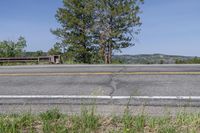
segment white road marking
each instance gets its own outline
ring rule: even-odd
[[[132,99],[137,99],[154,100],[200,100],[200,96],[98,96],[76,95],[0,95],[0,99],[34,99],[32,98],[39,99],[70,99],[111,99],[115,100]]]

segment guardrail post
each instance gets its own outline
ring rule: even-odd
[[[40,61],[40,57],[38,57],[38,65]]]

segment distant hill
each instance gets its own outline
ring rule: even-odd
[[[192,60],[198,58],[199,61],[199,57],[187,56],[172,55],[156,54],[141,54],[139,55],[114,55],[113,58],[114,63],[131,64],[177,64],[188,63]]]

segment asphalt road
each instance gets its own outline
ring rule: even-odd
[[[39,65],[37,66],[4,66],[0,67],[0,104],[6,106],[10,104],[13,105],[19,103],[21,107],[22,105],[27,103],[36,105],[40,103],[44,105],[48,104],[67,105],[65,104],[76,105],[84,103],[88,103],[88,99],[91,101],[97,98],[85,98],[85,101],[81,102],[80,98],[74,98],[77,96],[106,96],[117,97],[120,99],[97,99],[96,101],[100,105],[126,105],[129,101],[129,104],[138,106],[146,104],[149,106],[168,106],[191,105],[194,107],[199,107],[200,99],[200,74],[200,65],[43,65]],[[53,100],[50,98],[20,98],[16,96],[39,96],[76,96],[73,98],[54,98]],[[162,99],[144,99],[144,97],[152,97],[157,96]],[[181,100],[181,98],[176,98],[178,96],[186,96],[187,100]],[[123,96],[132,96],[133,100],[130,102],[127,97],[123,98]],[[0,112],[5,112],[1,109],[10,109],[8,107],[0,109]],[[194,100],[189,99],[195,96],[198,98]],[[140,99],[136,96],[142,97]],[[6,98],[2,96],[8,96]],[[174,97],[175,99],[169,99]],[[190,105],[188,101],[192,103]]]
[[[101,65],[61,65],[57,66],[51,65],[53,66],[22,66],[0,67],[0,94],[3,95],[99,95],[122,96],[200,96],[200,65],[107,65],[109,66]]]

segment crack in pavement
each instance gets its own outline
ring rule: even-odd
[[[116,76],[115,73],[113,73],[115,74],[110,75],[110,81],[109,81],[111,89],[112,89],[109,95],[109,96],[113,97],[112,96],[114,93],[116,89],[117,91],[117,87],[119,83],[119,81],[120,80],[116,79],[117,74]],[[121,72],[125,69],[127,68],[124,66],[120,69],[120,70],[116,72],[116,73],[120,73]]]
[[[111,75],[110,86],[112,90],[111,91],[109,95],[112,96],[117,88],[117,84],[118,84],[116,80],[114,79],[115,77],[114,76],[116,75]]]

